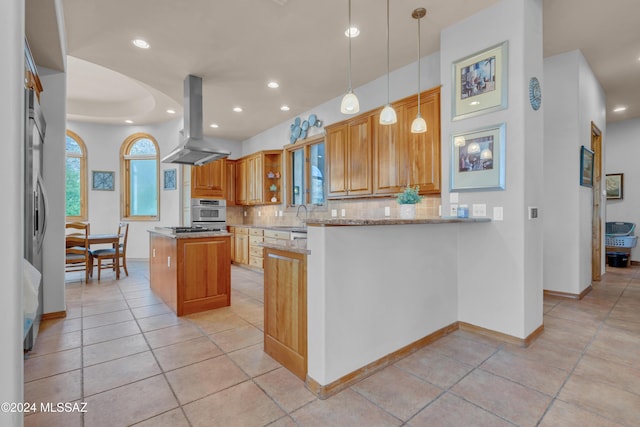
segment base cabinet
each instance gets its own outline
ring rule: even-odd
[[[166,304],[180,316],[230,305],[231,290],[230,263],[230,236],[194,238],[175,238],[167,237],[157,234],[150,234],[150,282],[152,290],[162,298]]]
[[[307,290],[306,255],[269,248],[264,249],[264,351],[301,379],[305,381],[307,370]]]

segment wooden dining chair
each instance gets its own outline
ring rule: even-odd
[[[101,270],[106,269],[110,269],[115,271],[116,263],[116,255],[115,246],[111,248],[98,249],[91,251],[92,261],[97,259],[98,275],[98,281],[100,281],[101,275]],[[126,264],[126,250],[127,244],[129,223],[119,223],[118,228],[117,235],[120,236],[119,247],[119,267],[123,268],[128,277],[128,272]]]
[[[85,271],[85,282],[88,282],[91,272],[92,263],[88,240],[90,224],[78,222],[66,223],[66,237],[65,241],[66,257],[65,272],[81,271]]]

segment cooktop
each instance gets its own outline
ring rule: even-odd
[[[181,233],[202,232],[210,232],[221,231],[221,229],[217,228],[212,229],[200,226],[179,226],[175,227],[167,227],[170,229],[175,233]]]

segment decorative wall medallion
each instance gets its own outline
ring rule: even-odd
[[[529,93],[530,103],[533,109],[537,111],[541,105],[541,89],[539,81],[536,77],[531,77],[529,84]]]

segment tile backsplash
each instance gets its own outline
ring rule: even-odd
[[[344,218],[358,218],[362,219],[385,218],[385,207],[389,207],[390,213],[389,218],[400,218],[399,205],[394,198],[378,198],[380,199],[330,200],[326,207],[308,207],[308,217],[320,219],[332,218],[332,210],[336,210],[338,218],[342,217],[342,209],[345,213]],[[227,207],[227,223],[230,225],[245,224],[271,226],[283,225],[292,226],[301,226],[305,217],[305,211],[302,207],[297,215],[298,207],[288,207],[281,204],[277,205]],[[416,218],[437,218],[440,201],[440,196],[426,196],[416,207]]]

